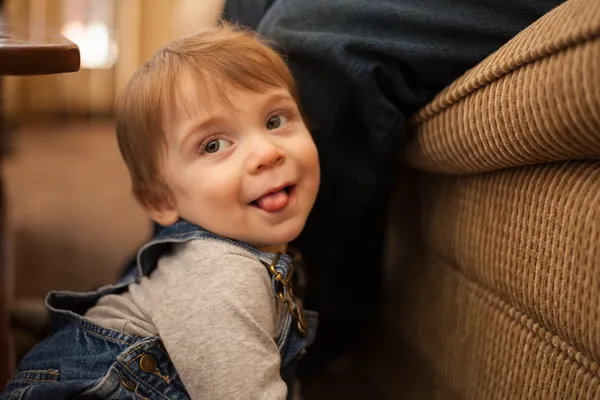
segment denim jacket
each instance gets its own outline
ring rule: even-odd
[[[185,221],[179,222],[161,231],[139,251],[137,267],[115,284],[102,287],[95,291],[86,293],[64,292],[50,292],[46,299],[46,304],[51,313],[53,329],[49,337],[35,346],[22,360],[15,375],[0,396],[0,400],[31,399],[55,400],[67,399],[189,399],[187,392],[159,336],[140,337],[109,329],[85,319],[83,315],[104,295],[121,293],[127,290],[128,285],[151,273],[156,266],[159,257],[170,249],[174,243],[207,239],[224,241],[234,246],[239,246],[251,252],[265,265],[265,273],[271,274],[273,295],[278,298],[282,295],[289,299],[289,285],[281,284],[281,279],[290,279],[292,272],[292,259],[284,254],[278,256],[262,252],[246,244],[215,235]],[[297,362],[314,339],[316,328],[316,313],[303,311],[305,331],[291,311],[288,312],[284,328],[277,342],[281,357],[281,375],[288,387],[288,398],[291,398],[291,390]]]

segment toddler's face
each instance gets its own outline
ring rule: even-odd
[[[320,171],[317,149],[296,105],[289,92],[283,88],[272,88],[262,94],[229,86],[227,94],[230,102],[216,101],[213,96],[202,97],[192,84],[181,87],[183,93],[178,98],[178,111],[167,126],[167,150],[163,165],[163,177],[171,191],[171,202],[153,216],[160,224],[171,224],[181,217],[219,235],[248,243],[260,249],[288,243],[297,237],[303,228],[316,198],[320,180]]]

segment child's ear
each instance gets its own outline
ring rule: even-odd
[[[154,192],[144,191],[135,191],[134,194],[138,202],[150,217],[159,224],[163,226],[171,225],[178,221],[179,217],[178,211],[168,195],[166,195]]]

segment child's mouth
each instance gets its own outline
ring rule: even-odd
[[[287,185],[281,189],[273,192],[268,193],[257,199],[250,204],[264,211],[269,212],[277,212],[283,210],[289,203],[290,199],[293,194],[296,185]]]

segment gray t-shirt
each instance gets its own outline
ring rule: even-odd
[[[249,252],[226,243],[212,240],[195,240],[177,245],[173,254],[162,257],[151,275],[129,286],[129,290],[123,294],[103,296],[84,316],[90,320],[111,329],[144,337],[159,335],[192,400],[193,399],[286,399],[287,388],[280,375],[280,356],[276,341],[282,330],[286,314],[286,307],[274,297],[271,287],[271,279],[265,266]]]

